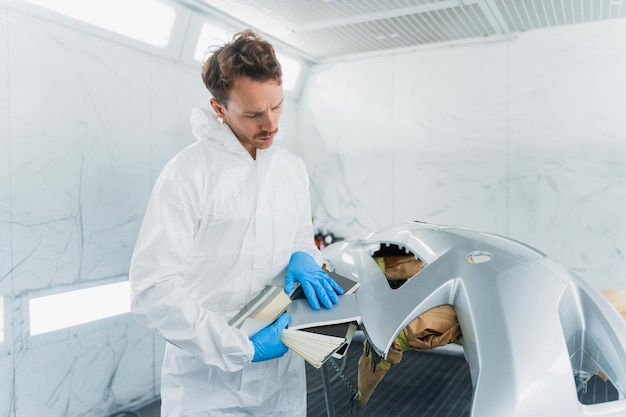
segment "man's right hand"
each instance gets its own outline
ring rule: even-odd
[[[283,313],[274,323],[258,332],[250,339],[253,344],[255,352],[252,362],[258,362],[277,358],[282,356],[289,350],[280,339],[282,331],[286,328],[290,321],[290,317],[288,313]]]

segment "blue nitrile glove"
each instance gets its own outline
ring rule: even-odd
[[[319,267],[311,255],[305,252],[298,251],[292,254],[287,270],[285,281],[285,291],[289,293],[293,291],[296,281],[301,284],[303,291],[311,306],[315,310],[320,310],[320,302],[327,308],[332,308],[332,304],[338,302],[337,294],[343,294],[343,290],[334,280],[330,278],[326,272]]]
[[[253,344],[255,352],[252,362],[258,362],[277,358],[282,356],[289,350],[280,339],[282,331],[286,328],[290,321],[290,317],[288,313],[283,313],[274,323],[261,330],[250,339]]]

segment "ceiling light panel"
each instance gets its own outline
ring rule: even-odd
[[[495,6],[510,29],[519,32],[555,26],[592,22],[593,21],[626,17],[626,8],[623,0],[533,0],[521,0],[513,2],[508,0],[494,0],[490,2]]]
[[[439,0],[337,0],[333,1],[321,0],[200,0],[201,2],[218,9],[245,22],[256,22],[256,27],[277,30],[301,30],[302,26],[323,24],[329,21],[374,13],[387,13],[408,8],[435,5],[443,2]],[[456,0],[451,3],[461,3]],[[442,3],[450,3],[448,0]]]
[[[626,0],[409,0],[188,0],[204,4],[242,22],[241,28],[250,27],[302,52],[304,56],[321,59],[352,54],[442,43],[452,43],[557,26],[626,17]]]
[[[203,0],[206,4],[216,7],[265,32],[280,39],[294,47],[321,58],[444,42],[495,35],[499,32],[485,15],[485,9],[480,6],[478,1],[438,0],[401,0],[391,1],[369,0],[336,0],[332,2],[321,0],[269,0],[261,1]]]
[[[489,22],[482,9],[476,3],[448,8],[421,12],[385,18],[367,20],[357,23],[341,25],[328,25],[328,27],[305,31],[297,31],[281,36],[283,40],[298,48],[306,50],[319,57],[328,57],[353,53],[359,53],[398,48],[435,43],[444,43],[469,38],[477,38],[499,34],[498,30]]]

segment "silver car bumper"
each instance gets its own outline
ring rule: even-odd
[[[436,306],[448,304],[455,308],[463,334],[463,350],[469,366],[474,390],[471,415],[475,417],[529,417],[626,416],[626,322],[606,299],[586,281],[531,247],[504,237],[454,227],[409,222],[371,234],[365,239],[336,242],[322,250],[330,268],[361,283],[357,295],[365,333],[371,345],[384,358],[397,335],[417,316]],[[397,290],[392,289],[372,255],[384,245],[398,245],[422,260],[425,267]],[[609,380],[618,391],[618,400],[585,406],[578,401],[577,391],[583,388],[586,380],[594,374]]]

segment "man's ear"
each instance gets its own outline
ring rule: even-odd
[[[219,118],[224,119],[225,119],[225,106],[220,102],[216,99],[212,97],[211,99],[210,97],[210,103],[213,109]]]

